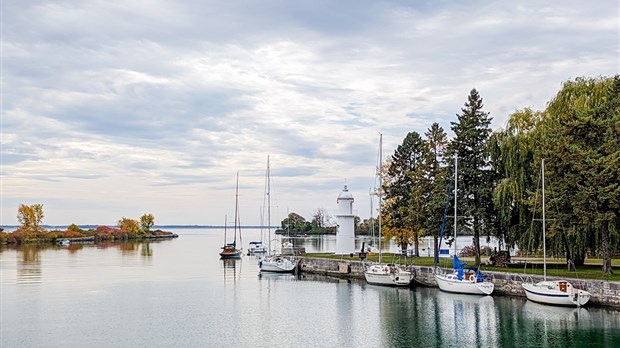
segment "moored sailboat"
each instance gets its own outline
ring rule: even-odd
[[[382,197],[382,176],[380,167],[382,162],[382,134],[380,135],[379,156],[379,166],[378,170],[379,176],[379,189],[377,193],[374,193],[378,196],[379,204],[378,237],[379,242],[378,253],[378,263],[368,264],[365,265],[364,275],[367,283],[376,285],[395,286],[409,286],[413,279],[413,272],[405,266],[399,265],[393,263],[389,264],[382,263],[381,242],[382,237],[381,230],[381,225],[382,221],[381,217]]]
[[[280,255],[272,254],[271,241],[272,243],[270,229],[271,231],[270,210],[270,178],[269,155],[267,159],[266,184],[267,206],[269,247],[266,256],[258,262],[259,268],[261,272],[270,272],[289,273],[294,272],[296,266],[294,262],[291,258],[282,256]]]
[[[521,284],[528,299],[535,302],[554,305],[575,306],[583,306],[590,300],[590,292],[583,290],[574,288],[572,284],[566,280],[546,280],[546,245],[545,236],[546,232],[545,215],[545,167],[543,158],[541,167],[542,185],[542,225],[543,235],[542,239],[543,243],[543,281],[536,283],[530,282]]]
[[[435,260],[435,279],[439,288],[443,291],[455,293],[483,295],[490,295],[494,289],[494,283],[485,278],[478,268],[474,267],[467,267],[466,263],[459,260],[457,254],[456,242],[457,228],[457,190],[458,158],[455,157],[454,185],[454,239],[453,272],[446,272],[437,267],[438,257]],[[440,247],[444,231],[448,201],[446,201],[446,207],[444,214],[440,237]]]
[[[223,250],[219,253],[221,258],[222,259],[241,258],[242,254],[242,249],[239,249],[236,247],[237,243],[237,230],[239,230],[239,236],[241,241],[241,235],[238,210],[239,206],[238,201],[238,184],[239,174],[237,173],[236,193],[235,202],[235,210],[234,233],[234,239],[232,243],[226,243],[227,222],[225,220],[224,237],[224,245],[221,249]]]

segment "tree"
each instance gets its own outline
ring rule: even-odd
[[[565,82],[562,88],[547,106],[547,116],[541,124],[539,138],[539,157],[547,159],[546,164],[552,196],[548,203],[560,212],[559,219],[568,226],[566,235],[568,252],[576,265],[583,265],[588,247],[603,257],[603,273],[611,274],[611,239],[617,237],[617,229],[619,225],[620,201],[620,75],[615,77],[599,78],[580,78]]]
[[[438,239],[440,232],[445,202],[445,197],[449,179],[449,172],[446,165],[445,152],[448,144],[447,135],[441,126],[437,123],[433,123],[425,134],[424,149],[424,158],[422,171],[426,180],[426,187],[424,187],[424,213],[426,218],[423,222],[423,226],[426,235],[432,235],[434,240],[435,257],[438,257]]]
[[[44,216],[42,204],[36,204],[30,205],[20,204],[18,210],[17,219],[21,225],[20,229],[29,232],[39,232],[42,230],[40,227],[42,220]]]
[[[307,231],[309,223],[305,219],[305,218],[298,214],[293,212],[289,213],[287,218],[283,219],[281,223],[282,229],[286,230],[288,229],[292,231],[299,232]]]
[[[313,214],[313,219],[312,221],[313,225],[316,225],[317,229],[322,229],[328,227],[331,223],[331,217],[328,212],[325,208],[317,208]]]
[[[125,232],[130,233],[136,233],[140,232],[140,225],[138,221],[130,218],[123,217],[118,222],[119,229],[120,229]]]
[[[417,251],[419,242],[418,237],[423,225],[421,222],[422,218],[422,199],[414,191],[422,178],[419,169],[422,163],[424,142],[417,132],[410,132],[396,150],[389,163],[383,186],[385,194],[385,200],[383,205],[384,223],[384,235],[388,237],[395,234],[403,252],[412,241]]]
[[[82,229],[77,225],[73,223],[67,227],[67,231],[75,232],[80,233],[84,233],[84,230]]]
[[[489,159],[486,151],[487,141],[491,133],[490,124],[492,119],[487,112],[483,111],[483,101],[476,89],[472,89],[464,106],[461,110],[461,114],[457,115],[458,121],[450,123],[455,136],[450,145],[451,154],[457,154],[459,167],[458,192],[459,212],[465,215],[465,223],[471,227],[474,235],[473,239],[476,252],[475,264],[480,265],[480,231],[485,230],[488,236],[491,231],[491,219],[489,206],[492,198],[492,178],[489,166]]]
[[[497,219],[497,237],[509,247],[518,245],[520,249],[525,250],[532,244],[532,233],[528,233],[535,208],[532,202],[536,192],[539,179],[538,162],[534,159],[536,148],[535,130],[543,117],[543,113],[539,111],[534,111],[529,108],[517,111],[510,115],[505,129],[496,130],[490,137],[487,148],[490,156],[490,163],[494,176],[493,204],[495,215]]]
[[[150,229],[154,226],[154,217],[152,214],[148,213],[141,216],[140,221],[140,225],[142,230],[147,233],[150,233]]]

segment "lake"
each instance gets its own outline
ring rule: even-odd
[[[620,347],[620,311],[608,308],[588,307],[582,309],[542,306],[522,299],[497,296],[484,297],[443,293],[434,288],[416,287],[409,289],[386,288],[368,285],[364,282],[311,275],[288,275],[266,274],[260,276],[255,256],[245,256],[240,260],[220,260],[218,253],[223,241],[223,229],[168,229],[179,234],[179,238],[154,242],[109,243],[93,245],[5,247],[1,252],[0,347],[268,347],[275,346],[312,347]],[[295,239],[295,245],[305,247],[307,252],[335,249],[335,236],[322,236]],[[243,230],[243,245],[246,250],[250,240],[260,240],[260,230]]]

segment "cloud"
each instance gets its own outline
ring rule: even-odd
[[[2,178],[2,223],[13,224],[18,203],[41,202],[46,206],[46,223],[114,223],[120,217],[152,210],[158,223],[217,224],[232,205],[235,172],[240,172],[247,223],[258,223],[258,206],[263,200],[266,157],[271,155],[277,204],[308,217],[318,207],[332,208],[345,180],[356,198],[361,216],[369,212],[367,196],[374,179],[379,131],[384,133],[384,158],[391,154],[409,131],[423,133],[436,121],[448,132],[472,87],[479,90],[496,128],[502,126],[511,112],[524,107],[543,109],[567,78],[618,74],[618,3],[605,0],[589,7],[580,2],[467,2],[348,1],[342,2],[222,1],[70,1],[57,2],[39,1],[3,3]],[[285,213],[279,208],[275,221]]]

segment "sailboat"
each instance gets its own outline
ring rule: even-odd
[[[261,232],[260,230],[261,236],[260,241],[251,241],[249,242],[248,255],[255,255],[262,254],[267,252],[267,248],[263,243],[263,227],[262,227],[264,223],[263,218],[263,210],[261,207]]]
[[[259,261],[259,268],[261,272],[269,272],[290,273],[294,271],[295,267],[294,261],[289,258],[280,255],[272,254],[271,241],[271,236],[270,229],[271,231],[270,210],[270,176],[269,155],[267,158],[266,185],[266,189],[268,218],[268,230],[269,246],[267,255],[263,259]]]
[[[242,249],[239,249],[236,247],[237,243],[237,231],[239,228],[239,236],[241,241],[241,236],[239,215],[238,210],[239,206],[238,199],[238,191],[239,173],[237,172],[236,192],[235,197],[235,209],[234,232],[234,239],[232,243],[227,243],[226,238],[227,222],[225,221],[224,245],[221,249],[223,250],[219,253],[222,260],[223,259],[236,259],[241,258],[242,254]]]
[[[584,305],[590,300],[590,292],[583,290],[574,288],[572,284],[566,280],[547,280],[546,273],[546,248],[545,235],[546,231],[545,216],[545,167],[543,158],[541,167],[542,177],[542,224],[543,234],[542,238],[543,242],[543,281],[537,283],[529,282],[521,284],[528,299],[535,302],[554,305],[575,306],[579,307]]]
[[[365,265],[364,275],[367,283],[376,285],[395,286],[409,286],[413,279],[413,275],[412,271],[400,265],[393,264],[382,264],[381,241],[382,236],[381,231],[382,186],[382,176],[380,167],[382,162],[382,134],[380,134],[379,155],[379,166],[378,170],[379,174],[379,189],[377,193],[375,193],[379,199],[379,208],[378,241],[378,250],[379,254],[377,263]]]
[[[458,157],[455,157],[454,185],[454,240],[453,271],[448,273],[437,267],[437,257],[435,260],[435,279],[440,289],[447,292],[468,294],[489,295],[493,292],[495,284],[485,278],[478,268],[472,267],[467,267],[466,262],[462,262],[458,259],[456,246],[457,226],[457,189]],[[444,218],[440,235],[440,247],[444,231],[447,208],[444,212]]]

